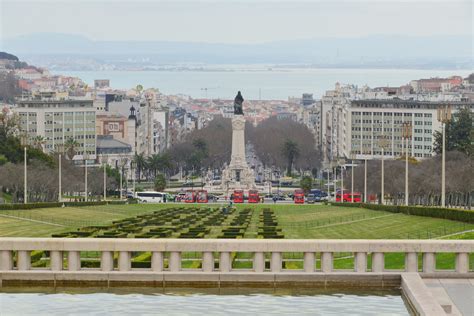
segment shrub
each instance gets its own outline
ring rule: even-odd
[[[0,210],[26,210],[40,208],[49,208],[66,206],[72,206],[76,207],[87,206],[102,205],[113,204],[111,205],[126,204],[128,201],[91,201],[89,202],[42,202],[22,204],[21,203],[15,204],[0,204]],[[132,204],[133,202],[129,203]]]
[[[330,203],[334,206],[355,207],[360,207],[373,210],[385,211],[395,213],[400,213],[408,215],[422,216],[452,220],[464,222],[469,223],[474,223],[474,211],[467,210],[433,207],[410,206],[390,205],[369,204],[359,203]]]

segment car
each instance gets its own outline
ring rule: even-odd
[[[316,201],[316,199],[320,199],[314,194],[308,194],[306,198],[306,203],[310,204],[314,204]]]

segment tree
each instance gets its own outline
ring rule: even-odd
[[[70,160],[72,160],[76,153],[76,150],[78,146],[79,148],[79,144],[74,138],[70,137],[69,137],[64,144],[64,148],[67,156]]]
[[[451,151],[456,150],[471,156],[474,154],[474,136],[473,119],[474,115],[468,107],[464,107],[454,114],[451,121],[445,124],[445,137],[446,151]],[[434,134],[435,141],[434,144],[434,152],[441,155],[442,149],[442,132],[437,130]]]
[[[138,174],[138,182],[142,181],[141,180],[141,175],[143,170],[146,166],[146,158],[145,158],[143,153],[139,154],[135,154],[134,161],[136,165],[136,170]]]
[[[38,149],[43,151],[44,149],[43,147],[46,143],[46,139],[42,136],[40,135],[36,135],[32,140],[33,142],[33,146]]]
[[[308,193],[311,191],[313,182],[312,177],[308,176],[304,176],[300,181],[300,187],[306,192],[304,193]]]
[[[287,176],[291,176],[292,170],[292,169],[294,162],[299,155],[300,151],[297,143],[289,139],[287,139],[283,145],[282,151],[287,160]]]
[[[163,191],[166,187],[166,179],[164,175],[160,173],[161,174],[157,174],[156,178],[155,176],[154,187],[157,192],[158,191]]]

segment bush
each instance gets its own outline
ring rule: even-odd
[[[353,203],[330,203],[334,206],[355,207],[359,207],[374,210],[385,211],[395,213],[400,213],[408,215],[422,216],[452,220],[464,222],[469,223],[474,223],[474,211],[457,209],[444,208],[432,207],[410,206],[383,205],[375,204]]]
[[[79,207],[84,206],[105,205],[110,204],[114,205],[125,204],[128,202],[126,201],[91,201],[89,202],[45,202],[31,203],[23,204],[19,203],[15,204],[0,204],[0,210],[26,210],[40,208],[49,208],[66,206],[70,206]],[[130,202],[133,203],[135,202]]]

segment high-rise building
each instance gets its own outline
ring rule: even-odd
[[[58,145],[63,145],[70,138],[75,140],[78,144],[75,150],[76,154],[74,159],[83,159],[84,153],[88,154],[90,159],[94,159],[96,154],[96,110],[93,104],[92,100],[58,100],[52,97],[48,98],[36,97],[18,101],[16,106],[12,110],[19,115],[21,132],[26,133],[30,142],[33,142],[40,135],[44,141],[42,145],[43,150],[48,153],[53,152],[57,150]]]

